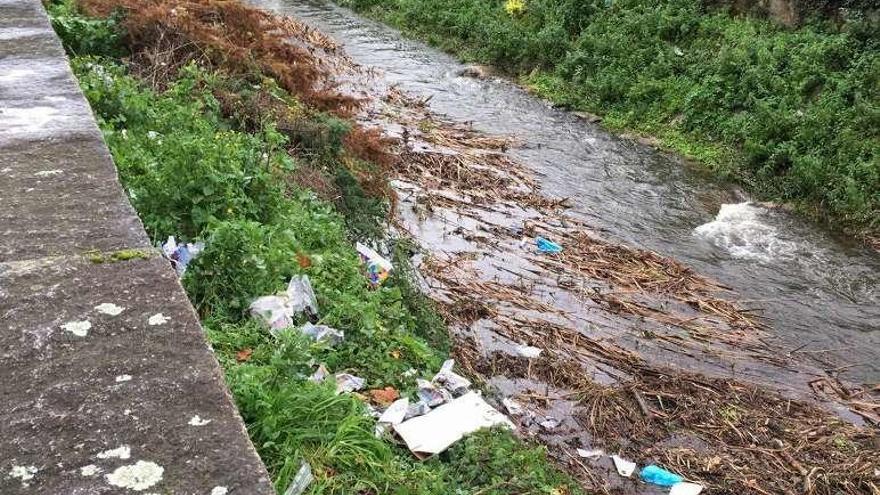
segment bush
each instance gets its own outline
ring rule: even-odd
[[[121,42],[122,34],[118,24],[118,18],[114,16],[102,19],[91,18],[80,15],[79,11],[72,2],[56,0],[47,2],[47,8],[53,28],[58,35],[66,51],[73,55],[96,55],[114,57],[120,57],[125,55],[126,51]]]
[[[169,235],[177,235],[187,239],[201,236],[205,228],[212,222],[237,219],[269,222],[284,209],[284,193],[273,173],[290,165],[282,147],[286,139],[270,128],[258,134],[250,134],[224,129],[219,115],[212,111],[218,104],[204,87],[207,82],[207,75],[192,66],[162,97],[144,89],[118,65],[84,57],[73,62],[83,90],[103,124],[105,135],[133,205],[138,210],[151,237],[161,239]],[[206,118],[192,118],[199,114],[206,114]]]

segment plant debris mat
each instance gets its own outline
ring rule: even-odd
[[[757,308],[743,306],[726,287],[656,253],[617,244],[600,238],[569,208],[565,199],[544,196],[529,170],[504,153],[517,141],[483,134],[433,114],[425,103],[392,88],[369,111],[369,121],[386,129],[396,143],[397,158],[390,173],[397,196],[394,225],[423,248],[417,260],[424,287],[456,334],[456,359],[474,375],[499,386],[502,395],[515,397],[531,412],[518,418],[523,429],[548,445],[552,456],[582,481],[587,490],[609,493],[645,493],[646,485],[617,476],[608,458],[579,458],[576,448],[601,448],[643,464],[655,462],[705,485],[709,493],[812,494],[863,493],[880,494],[879,390],[847,386],[824,371],[772,345],[772,330]],[[564,247],[558,254],[541,253],[534,245],[539,235]],[[524,358],[516,352],[521,344],[543,349],[537,358]],[[550,415],[561,420],[553,429],[536,425],[535,419]]]

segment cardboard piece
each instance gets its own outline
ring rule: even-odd
[[[394,429],[417,458],[423,459],[442,452],[466,435],[481,429],[501,425],[515,430],[515,426],[506,417],[487,403],[476,392],[469,392],[454,400],[434,409],[429,413],[414,418],[394,426]]]

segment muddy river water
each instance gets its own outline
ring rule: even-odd
[[[608,238],[670,256],[734,289],[738,297],[764,309],[764,315],[771,319],[771,335],[780,345],[826,368],[840,368],[845,379],[856,382],[880,381],[880,255],[789,213],[749,203],[747,197],[734,186],[714,180],[682,160],[626,139],[618,138],[568,112],[554,108],[511,83],[499,79],[481,80],[458,75],[464,66],[449,55],[403,37],[394,30],[327,3],[290,0],[250,0],[256,5],[301,19],[336,39],[357,63],[378,69],[384,81],[418,97],[430,97],[430,108],[455,120],[472,122],[476,130],[514,136],[523,144],[510,152],[537,173],[546,195],[570,198],[573,212]]]

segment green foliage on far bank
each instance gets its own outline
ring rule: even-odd
[[[408,248],[398,244],[393,257],[399,269],[381,288],[369,288],[351,238],[379,233],[385,206],[361,190],[357,181],[345,179],[339,140],[349,128],[342,120],[308,111],[291,95],[281,94],[276,84],[257,75],[234,77],[189,64],[161,91],[151,89],[129,72],[122,59],[91,56],[86,49],[72,59],[72,66],[94,111],[117,166],[122,183],[154,242],[159,243],[172,234],[182,241],[205,240],[206,250],[190,265],[182,282],[197,310],[255,446],[281,494],[304,461],[310,464],[316,477],[308,494],[468,494],[503,495],[524,494],[568,495],[580,493],[574,482],[551,467],[543,448],[526,445],[505,431],[477,433],[438,458],[419,463],[408,451],[374,434],[375,421],[366,414],[364,402],[349,394],[336,395],[334,383],[312,383],[308,378],[322,362],[333,372],[347,372],[366,378],[368,388],[395,386],[405,394],[413,392],[415,376],[430,377],[445,358],[449,343],[442,323],[407,272]],[[293,274],[308,274],[316,291],[322,323],[345,331],[345,341],[333,347],[309,341],[292,328],[273,337],[260,323],[247,316],[247,306],[255,297],[281,291]],[[249,91],[276,95],[316,131],[309,134],[330,139],[297,140],[296,153],[290,153],[292,134],[279,132],[269,114],[258,123],[225,113],[219,96],[232,91],[246,101]],[[120,40],[114,21],[82,18],[68,1],[49,5],[54,24],[71,27],[60,30],[66,46],[93,47],[102,56]],[[292,178],[306,168],[338,185],[344,200],[333,204]]]
[[[856,16],[840,26],[818,18],[797,29],[782,28],[769,20],[730,15],[727,11],[706,7],[698,0],[525,0],[522,9],[505,8],[505,0],[342,0],[344,4],[369,13],[469,60],[492,64],[518,76],[539,93],[559,103],[603,115],[608,128],[629,129],[659,137],[664,145],[699,159],[718,172],[740,181],[763,197],[787,201],[856,230],[880,231],[880,27],[877,22]]]

